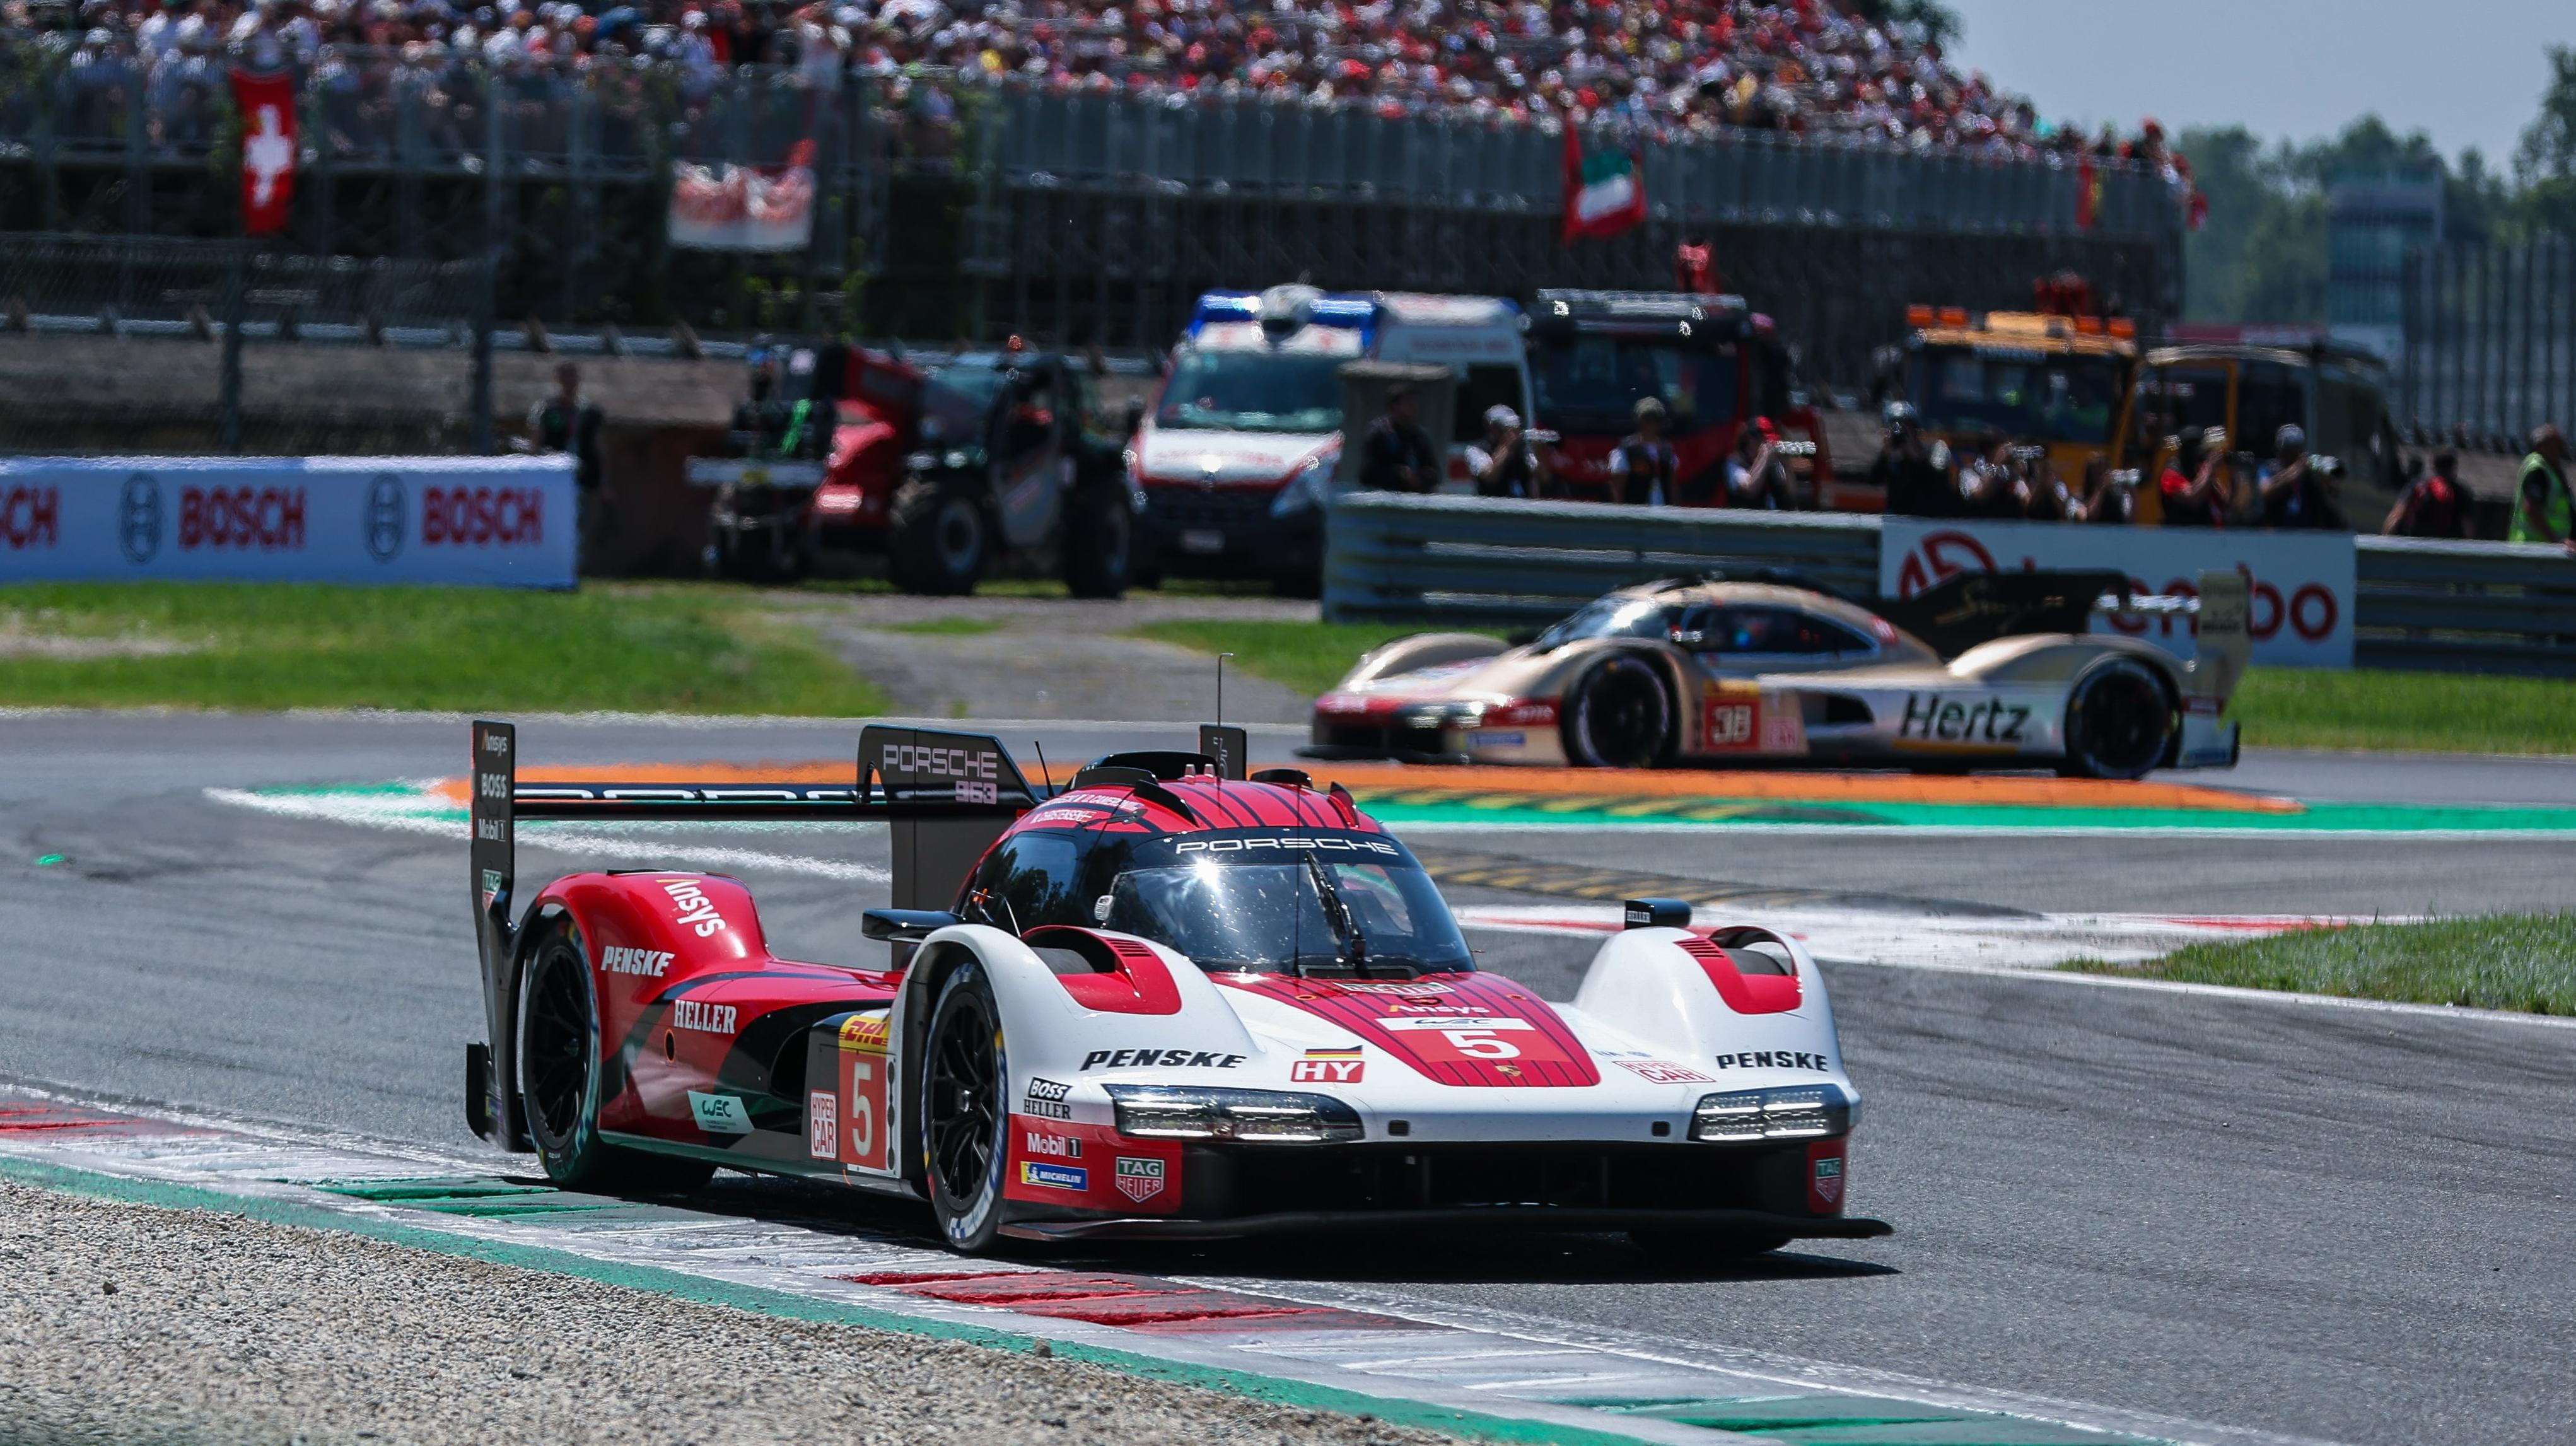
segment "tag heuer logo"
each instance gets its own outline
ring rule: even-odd
[[[1118,1190],[1132,1200],[1141,1203],[1160,1193],[1165,1182],[1165,1162],[1159,1159],[1127,1157],[1117,1157],[1115,1164],[1115,1182]]]

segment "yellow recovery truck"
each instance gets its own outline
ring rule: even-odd
[[[1908,334],[1892,392],[1912,403],[1926,431],[1959,453],[1990,437],[2045,448],[2054,473],[2079,491],[2089,461],[2116,458],[2119,424],[2132,388],[2139,353],[2134,322],[2127,319],[2000,311],[1973,313],[1962,308],[1908,307]],[[1884,500],[1850,495],[1865,489],[1839,486],[1837,504],[1857,510],[1879,510]]]

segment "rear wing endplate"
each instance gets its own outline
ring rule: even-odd
[[[470,865],[487,1025],[487,1045],[469,1053],[469,1116],[477,1133],[515,1147],[525,1136],[511,1107],[515,1002],[512,976],[516,961],[515,828],[524,819],[715,822],[887,823],[891,832],[894,908],[946,908],[972,866],[1010,824],[1039,801],[1005,747],[990,735],[883,725],[863,727],[851,780],[848,784],[664,781],[626,782],[518,781],[515,726],[504,721],[473,722],[469,793]]]

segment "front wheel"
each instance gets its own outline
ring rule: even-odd
[[[991,545],[988,523],[977,490],[956,481],[917,479],[904,483],[892,500],[887,543],[889,577],[904,591],[930,595],[972,594],[988,565]]]
[[[1095,483],[1073,490],[1064,523],[1062,550],[1067,589],[1077,599],[1117,599],[1128,587],[1134,559],[1135,519],[1124,487]]]
[[[2176,730],[2175,704],[2164,679],[2147,665],[2132,658],[2115,656],[2078,679],[2069,699],[2065,722],[2066,752],[2059,771],[2067,776],[2119,780],[2138,780],[2162,762]]]
[[[1580,676],[1565,696],[1561,729],[1567,757],[1579,767],[1654,767],[1669,762],[1677,743],[1672,697],[1655,665],[1629,652],[1603,658]]]
[[[646,1192],[685,1191],[704,1185],[716,1168],[711,1163],[654,1155],[604,1142],[597,1124],[602,1100],[610,1090],[601,1046],[592,976],[576,930],[566,919],[545,924],[521,981],[518,1061],[520,1084],[529,1131],[548,1179],[568,1188]]]
[[[972,959],[958,967],[942,985],[931,1018],[921,1092],[921,1137],[924,1146],[928,1193],[941,1233],[952,1249],[972,1255],[990,1250],[998,1239],[1007,1155],[1006,1063],[998,1009],[985,965]]]

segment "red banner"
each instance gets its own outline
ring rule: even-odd
[[[299,158],[294,79],[290,73],[256,75],[236,69],[231,78],[236,107],[243,126],[241,153],[242,212],[245,234],[258,237],[284,231],[289,219],[293,180]]]

